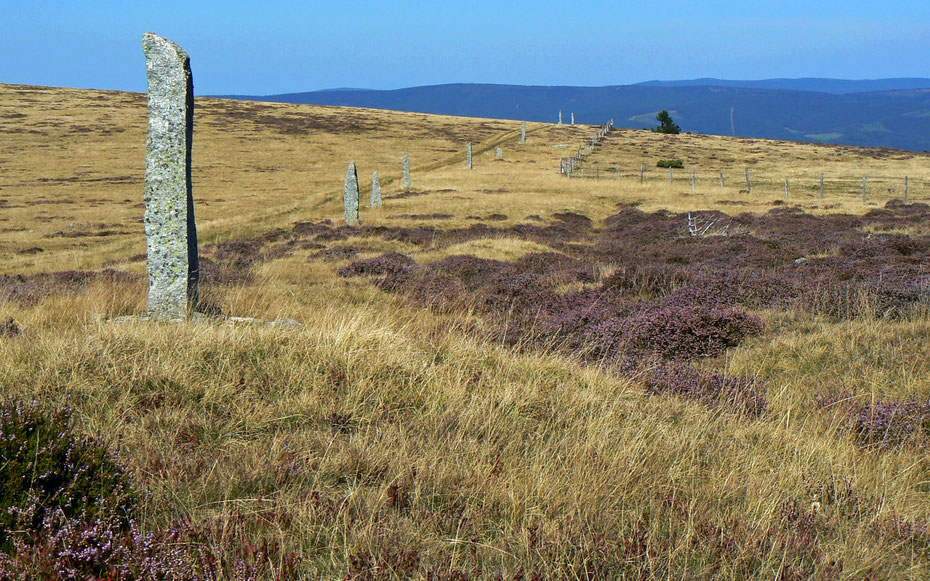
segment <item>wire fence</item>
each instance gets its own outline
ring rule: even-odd
[[[867,202],[870,197],[896,197],[911,201],[927,198],[930,191],[930,180],[911,177],[903,174],[891,175],[881,175],[871,174],[863,176],[820,174],[791,175],[787,177],[773,177],[769,171],[762,175],[747,174],[744,170],[716,170],[673,168],[619,168],[615,165],[593,164],[595,168],[588,165],[585,172],[578,168],[566,174],[572,179],[611,179],[622,183],[663,184],[672,187],[682,187],[694,190],[711,188],[735,190],[744,194],[777,194],[789,199],[793,196],[808,198],[858,198]]]

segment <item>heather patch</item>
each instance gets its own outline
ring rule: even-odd
[[[54,513],[66,519],[107,517],[118,518],[124,526],[136,504],[124,471],[110,459],[106,450],[96,441],[73,434],[71,414],[68,409],[44,410],[37,405],[7,400],[0,404],[0,479],[5,483],[0,492],[0,550],[9,551],[13,544],[12,531],[19,531],[26,535],[39,534],[43,527],[43,520]]]
[[[759,318],[734,308],[721,309],[698,305],[680,307],[664,307],[644,312],[628,318],[619,325],[619,333],[613,320],[608,320],[596,327],[592,335],[593,340],[609,345],[616,351],[620,340],[628,354],[651,353],[670,360],[687,361],[698,358],[719,356],[728,348],[737,346],[746,337],[760,333],[764,325]]]
[[[930,399],[913,398],[897,401],[864,401],[853,392],[846,390],[836,395],[820,398],[817,403],[820,408],[835,408],[840,414],[843,431],[850,435],[856,442],[864,446],[886,449],[902,445],[925,446],[930,438]]]
[[[129,273],[108,269],[100,271],[63,271],[30,275],[0,275],[0,298],[15,301],[27,305],[32,305],[54,294],[67,293],[76,293],[86,289],[89,285],[96,281],[105,281],[115,283],[132,282],[138,280],[139,276]]]

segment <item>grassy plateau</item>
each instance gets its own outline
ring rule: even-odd
[[[0,84],[0,483],[0,579],[856,579],[930,578],[930,153],[615,129],[597,144],[571,178],[559,174],[559,161],[589,143],[598,127],[530,123],[522,145],[519,122],[347,108],[197,99],[192,172],[206,314],[182,323],[142,322],[147,293],[143,191],[147,113],[146,95]],[[349,161],[356,161],[363,186],[360,224],[351,228],[343,221],[342,184]],[[385,205],[368,208],[371,171],[380,174]],[[409,152],[412,186],[404,192],[401,177],[402,152]],[[465,168],[465,143],[474,143],[475,169]],[[668,159],[682,159],[684,169],[657,168]]]

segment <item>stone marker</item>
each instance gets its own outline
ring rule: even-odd
[[[558,125],[560,128],[563,124],[562,119],[562,112],[560,109],[559,114],[559,118]]]
[[[353,160],[349,165],[345,179],[344,186],[344,199],[345,217],[347,224],[354,225],[359,221],[359,190],[357,172],[355,164]]]
[[[867,185],[866,178],[864,175],[862,182],[862,201],[865,202],[867,201]]]
[[[724,174],[723,172],[720,172],[720,183],[721,187],[725,187]]]
[[[904,193],[904,203],[907,204],[908,202],[908,176],[905,176]]]
[[[695,187],[695,170],[692,166],[691,177],[691,188],[692,192],[694,191]]]
[[[745,171],[747,189],[747,193],[751,194],[751,185],[748,168]]]
[[[618,170],[618,181],[622,181],[622,170]]]
[[[378,173],[373,171],[370,203],[370,207],[374,208],[382,206],[382,198],[381,187]]]
[[[671,186],[673,183],[673,170],[670,166],[669,171],[669,182]]]
[[[823,199],[824,195],[824,175],[822,172],[820,175],[820,185],[819,194],[821,199]]]
[[[407,152],[403,152],[403,186],[406,192],[410,190],[410,177],[409,158]]]
[[[786,199],[790,197],[789,194],[789,181],[786,177],[784,187],[785,191],[785,195]]]
[[[574,114],[572,111],[571,116],[571,125],[574,125],[575,123]]]
[[[468,169],[473,169],[472,154],[472,143],[468,141],[467,147],[466,164]]]
[[[640,180],[642,185],[644,182],[644,167],[645,166],[641,165],[640,176]]]
[[[145,206],[144,221],[147,240],[147,261],[149,278],[148,313],[157,320],[186,318],[189,311],[197,306],[199,271],[198,247],[192,195],[191,158],[194,110],[193,83],[188,54],[176,44],[148,31],[143,36],[142,46],[145,55],[148,81],[148,109],[149,115],[144,193]]]
[[[503,156],[502,148],[501,147],[497,147],[496,150],[496,159],[498,160],[502,160]]]
[[[521,126],[521,144],[525,144],[526,142],[526,122],[524,121]]]

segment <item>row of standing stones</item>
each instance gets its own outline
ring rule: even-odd
[[[350,161],[344,183],[344,189],[343,198],[346,223],[354,226],[359,220],[360,198],[360,186],[355,161]],[[376,208],[382,206],[383,200],[379,175],[375,170],[372,176],[372,181],[370,203],[370,208]],[[403,183],[404,191],[409,191],[411,186],[409,157],[407,152],[403,152]],[[472,143],[468,142],[466,148],[466,167],[473,170]],[[526,121],[521,124],[521,135],[520,140],[522,144],[526,144]],[[494,159],[503,160],[503,149],[497,146]]]
[[[199,278],[198,248],[191,179],[191,161],[194,109],[193,81],[189,55],[176,43],[150,32],[145,32],[142,43],[145,56],[148,84],[148,126],[144,196],[145,206],[144,222],[147,241],[147,264],[149,283],[146,319],[161,321],[185,320],[197,308],[199,300],[198,286]],[[344,202],[346,223],[357,224],[359,217],[359,186],[356,166],[353,160],[349,165],[345,181]],[[371,207],[378,207],[383,203],[379,175],[375,171],[372,178]],[[410,169],[408,153],[403,152],[403,185],[406,192],[410,190]],[[469,141],[466,151],[466,166],[473,170],[472,145]],[[526,144],[526,121],[521,124],[520,143]],[[497,146],[496,159],[503,159],[503,150]],[[290,327],[287,320],[271,322]],[[244,322],[255,323],[256,319],[240,318]]]

